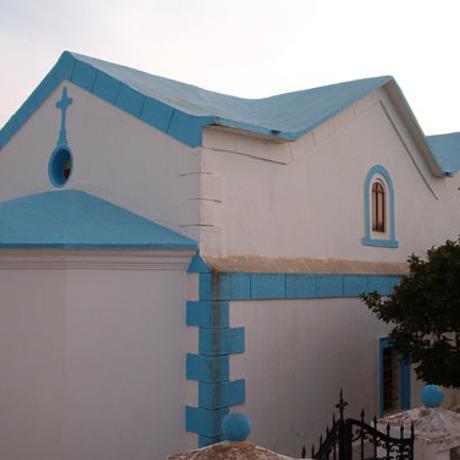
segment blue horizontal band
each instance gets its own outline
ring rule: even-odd
[[[285,284],[286,282],[286,278],[285,274],[279,273],[273,274],[253,274],[251,277],[251,298],[264,298],[268,299],[275,298],[284,298],[285,296],[286,288]]]
[[[206,301],[217,299],[224,301],[235,300],[268,299],[325,298],[356,297],[365,292],[383,289],[381,295],[387,295],[400,280],[400,275],[360,275],[338,274],[299,274],[283,273],[269,274],[247,273],[222,273],[217,276],[213,274],[200,274],[199,286],[200,298]]]

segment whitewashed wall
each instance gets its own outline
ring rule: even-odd
[[[67,255],[56,261],[56,257],[33,257],[23,254],[21,258],[12,257],[17,269],[7,270],[3,263],[0,272],[0,291],[2,295],[0,314],[0,458],[11,460],[45,459],[50,460],[123,460],[130,459],[147,460],[165,458],[168,453],[196,447],[196,436],[184,432],[184,405],[187,399],[187,386],[184,376],[184,354],[196,346],[193,328],[186,328],[184,318],[185,300],[196,295],[193,276],[185,274],[184,260],[175,263],[175,268],[151,261],[152,267],[140,269],[133,268],[136,263],[125,256],[120,263],[100,256],[97,261],[111,266],[106,269],[91,269],[91,261],[77,261],[80,268],[57,269],[63,265],[76,264]]]
[[[200,241],[202,253],[211,256],[255,255],[269,257],[341,258],[359,260],[402,261],[409,254],[458,235],[460,227],[460,178],[434,178],[422,158],[415,143],[385,90],[381,88],[295,142],[277,143],[214,127],[204,128],[203,148],[192,149],[66,81],[47,100],[0,153],[0,200],[54,189],[48,181],[48,159],[56,143],[61,113],[54,107],[65,84],[74,100],[67,113],[68,140],[74,154],[75,165],[73,174],[65,187],[80,189],[113,202]],[[399,249],[363,247],[360,240],[364,235],[364,209],[363,184],[368,171],[374,164],[381,164],[389,171],[395,187],[396,211],[396,237],[400,244]]]
[[[195,199],[199,196],[200,158],[197,152],[130,115],[90,94],[69,82],[64,82],[50,96],[39,109],[0,152],[0,200],[56,189],[50,183],[48,177],[48,164],[51,153],[55,147],[60,125],[61,112],[54,105],[61,98],[62,87],[66,86],[73,103],[67,111],[67,138],[73,153],[74,165],[72,175],[63,189],[80,189],[112,202],[194,238],[198,238],[199,206]]]
[[[358,299],[310,299],[310,300],[231,302],[230,310],[232,326],[246,326],[246,352],[240,355],[232,355],[230,363],[231,378],[246,378],[246,404],[232,409],[244,412],[251,418],[253,426],[251,441],[290,456],[299,456],[303,444],[318,443],[318,436],[325,431],[326,424],[331,422],[331,417],[341,386],[350,405],[349,416],[356,416],[363,407],[370,416],[378,414],[378,370],[379,338],[386,335],[385,325],[378,322]]]
[[[420,251],[449,238],[456,238],[460,231],[460,177],[441,179],[432,176],[394,106],[382,88],[295,142],[276,144],[216,128],[206,128],[202,152],[205,168],[219,178],[222,190],[220,202],[211,203],[214,225],[221,232],[220,246],[202,244],[202,253],[212,256],[255,255],[269,257],[341,258],[355,260],[402,261],[413,251]],[[361,245],[361,239],[364,235],[364,182],[369,169],[376,164],[384,165],[391,176],[395,190],[396,239],[401,243],[399,249],[366,247]]]

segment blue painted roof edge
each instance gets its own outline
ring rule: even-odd
[[[7,243],[0,243],[0,249],[73,249],[77,250],[86,249],[108,249],[127,250],[131,249],[140,250],[154,249],[156,250],[160,249],[175,250],[187,250],[192,251],[196,250],[196,246],[185,243],[178,243],[170,244],[166,243],[144,244],[122,244],[124,245],[116,244],[87,244],[73,243],[69,244],[53,243],[13,243],[15,244]]]
[[[430,169],[433,174],[438,177],[442,177],[449,176],[449,172],[444,170],[439,163],[433,150],[428,140],[428,136],[425,135],[402,90],[396,80],[393,78],[389,81],[394,87],[396,91],[406,110],[411,118],[416,130],[419,132],[420,136],[423,141],[426,148],[430,155],[431,164],[429,161],[427,162]]]
[[[202,145],[202,127],[215,124],[215,117],[191,115],[180,110],[169,106],[130,87],[125,83],[117,80],[106,73],[78,59],[70,51],[64,51],[56,63],[38,86],[30,95],[17,111],[13,114],[0,131],[0,150],[4,147],[56,88],[65,80],[70,82],[129,114],[162,131],[179,141],[193,148]],[[98,78],[112,83],[112,88],[104,87],[95,83]],[[149,111],[153,105],[157,109],[161,116],[152,117]]]
[[[292,141],[297,139],[372,92],[388,83],[392,82],[404,106],[408,112],[426,147],[431,157],[430,168],[435,176],[443,176],[451,174],[441,168],[420,126],[396,80],[392,76],[382,77],[380,82],[361,95],[359,99],[353,98],[299,131],[290,132],[278,131],[234,120],[212,116],[201,116],[189,114],[146,95],[87,63],[78,59],[70,51],[64,51],[57,62],[39,85],[26,100],[18,110],[7,122],[0,131],[0,151],[35,112],[45,100],[62,81],[67,80],[105,101],[148,124],[164,132],[179,141],[193,148],[202,145],[202,127],[212,125],[219,125],[256,133],[288,141]],[[149,110],[153,105],[161,115],[152,116]],[[105,80],[105,86],[97,85],[98,79]]]
[[[442,167],[446,175],[452,177],[460,170],[460,132],[450,132],[441,134],[427,136],[427,141],[431,148],[437,158],[438,162]]]

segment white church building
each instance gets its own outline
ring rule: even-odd
[[[460,134],[425,136],[393,77],[370,78],[256,100],[227,96],[74,53],[64,52],[46,77],[0,131],[0,458],[7,460],[157,460],[173,452],[220,441],[220,420],[230,411],[245,412],[253,422],[252,442],[297,457],[303,444],[313,442],[329,421],[340,387],[354,409],[380,415],[415,404],[414,375],[392,350],[387,327],[375,318],[357,296],[374,289],[388,295],[406,269],[406,256],[459,236],[460,227]]]

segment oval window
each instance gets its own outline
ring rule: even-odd
[[[72,155],[69,149],[61,147],[56,149],[51,156],[49,164],[49,177],[52,184],[56,187],[63,187],[71,175],[73,166]]]

